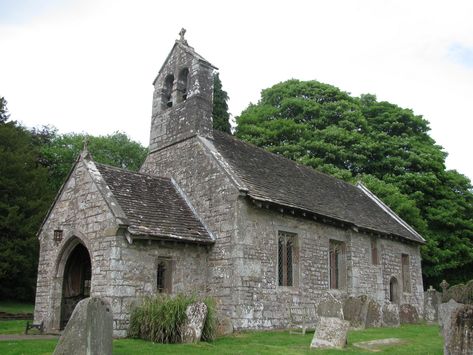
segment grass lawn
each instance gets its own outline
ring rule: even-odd
[[[14,301],[1,301],[0,304],[0,312],[4,312],[16,314],[21,313],[33,313],[34,308],[34,304],[16,302]]]
[[[142,355],[151,354],[181,354],[185,353],[194,354],[314,354],[372,354],[373,352],[360,350],[352,345],[356,342],[394,337],[404,339],[405,345],[385,346],[379,354],[420,354],[439,355],[443,354],[443,341],[439,333],[438,326],[422,325],[405,325],[399,328],[375,328],[349,332],[348,347],[343,350],[310,351],[309,347],[313,334],[309,333],[305,335],[293,335],[284,331],[262,332],[245,332],[226,337],[222,337],[211,343],[203,343],[189,345],[177,344],[155,344],[141,340],[127,339],[113,340],[113,354],[138,354]],[[23,354],[51,354],[56,344],[56,340],[26,340],[22,341],[0,341],[0,354],[18,355]],[[0,334],[7,332],[11,335],[13,330],[20,330],[16,333],[22,333],[24,329],[24,322],[20,328],[18,322],[26,321],[4,321],[3,328],[0,323]]]

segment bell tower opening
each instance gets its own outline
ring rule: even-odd
[[[153,82],[154,87],[149,151],[151,153],[187,139],[198,136],[213,139],[213,120],[212,116],[213,106],[214,71],[218,69],[207,61],[190,46],[184,36],[185,32],[183,28],[179,34],[180,38],[175,43]]]
[[[64,329],[71,316],[74,309],[79,301],[90,296],[91,278],[91,261],[89,253],[87,249],[84,245],[79,243],[71,252],[67,260],[64,271],[62,291],[61,318],[60,325],[60,329]]]

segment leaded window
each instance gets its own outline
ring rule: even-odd
[[[345,243],[340,241],[330,240],[329,251],[329,257],[330,279],[330,289],[342,289],[346,287],[346,280],[347,274],[346,270]]]
[[[278,286],[294,286],[295,253],[296,234],[285,232],[278,232]]]

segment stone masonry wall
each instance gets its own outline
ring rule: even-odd
[[[150,154],[143,165],[140,171],[163,176],[172,177],[187,196],[197,213],[216,239],[215,245],[210,248],[208,259],[208,293],[217,298],[221,312],[229,316],[234,312],[235,303],[232,285],[233,285],[234,269],[232,257],[233,251],[233,241],[237,228],[235,222],[238,191],[231,182],[229,178],[218,165],[214,158],[210,156],[206,149],[196,137]]]
[[[114,336],[126,336],[132,304],[138,302],[142,297],[157,294],[157,263],[162,257],[173,262],[172,278],[173,292],[193,292],[200,295],[206,292],[207,247],[177,243],[164,243],[145,241],[136,241],[130,245],[115,224],[115,219],[83,164],[81,161],[77,166],[49,217],[40,236],[40,256],[35,311],[35,322],[44,321],[47,331],[58,331],[60,322],[63,278],[65,264],[70,253],[79,241],[86,246],[91,257],[92,278],[90,296],[102,297],[108,300],[112,307]],[[54,229],[63,229],[65,238],[59,244],[53,240]]]
[[[176,44],[154,83],[154,89],[152,111],[152,116],[149,148],[151,152],[197,134],[207,137],[212,137],[213,128],[212,123],[213,68],[194,55],[191,48],[180,44]],[[165,91],[166,79],[171,74],[174,78],[171,101],[173,106],[168,108]],[[179,74],[184,69],[189,70],[187,83],[180,83]],[[187,99],[182,101],[182,94],[178,88],[183,85],[187,85]]]
[[[172,293],[184,293],[204,295],[206,291],[207,271],[207,250],[204,246],[167,242],[136,240],[130,245],[124,238],[120,238],[110,247],[110,283],[105,293],[105,298],[109,299],[112,307],[114,322],[114,336],[122,337],[126,336],[132,307],[139,303],[143,297],[157,294],[157,265],[160,260],[171,260]]]
[[[39,236],[40,246],[40,252],[34,317],[36,322],[44,321],[47,331],[57,331],[59,328],[61,305],[63,272],[67,258],[74,247],[80,242],[85,245],[90,254],[92,266],[92,272],[91,295],[102,296],[108,286],[108,275],[110,246],[116,239],[117,227],[113,216],[81,160],[77,165],[49,216]],[[56,229],[63,230],[64,239],[60,242],[55,242],[53,236]]]
[[[237,234],[234,248],[235,260],[234,264],[236,304],[235,312],[232,316],[235,328],[279,328],[287,326],[289,318],[288,308],[292,303],[309,307],[321,301],[329,292],[338,299],[351,295],[367,294],[381,303],[389,299],[389,279],[392,273],[400,278],[401,253],[409,253],[411,261],[411,294],[403,294],[403,301],[410,302],[420,311],[422,303],[422,280],[420,274],[420,260],[419,247],[384,239],[379,242],[381,251],[380,256],[382,260],[379,266],[371,266],[371,237],[352,231],[255,207],[242,198],[240,202],[239,224],[240,228]],[[295,287],[278,287],[277,274],[278,253],[277,249],[278,231],[297,233],[298,275],[294,275],[297,281]],[[329,290],[329,265],[328,256],[330,239],[346,242],[347,286],[346,290]]]

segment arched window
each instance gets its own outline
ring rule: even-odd
[[[181,102],[187,99],[188,83],[188,76],[189,72],[188,68],[184,68],[180,70],[178,77],[177,88],[178,94],[177,98],[177,102]]]
[[[173,87],[174,77],[172,74],[168,74],[170,75],[167,75],[164,82],[163,91],[163,101],[164,107],[172,107],[173,104],[172,99],[172,91]]]

